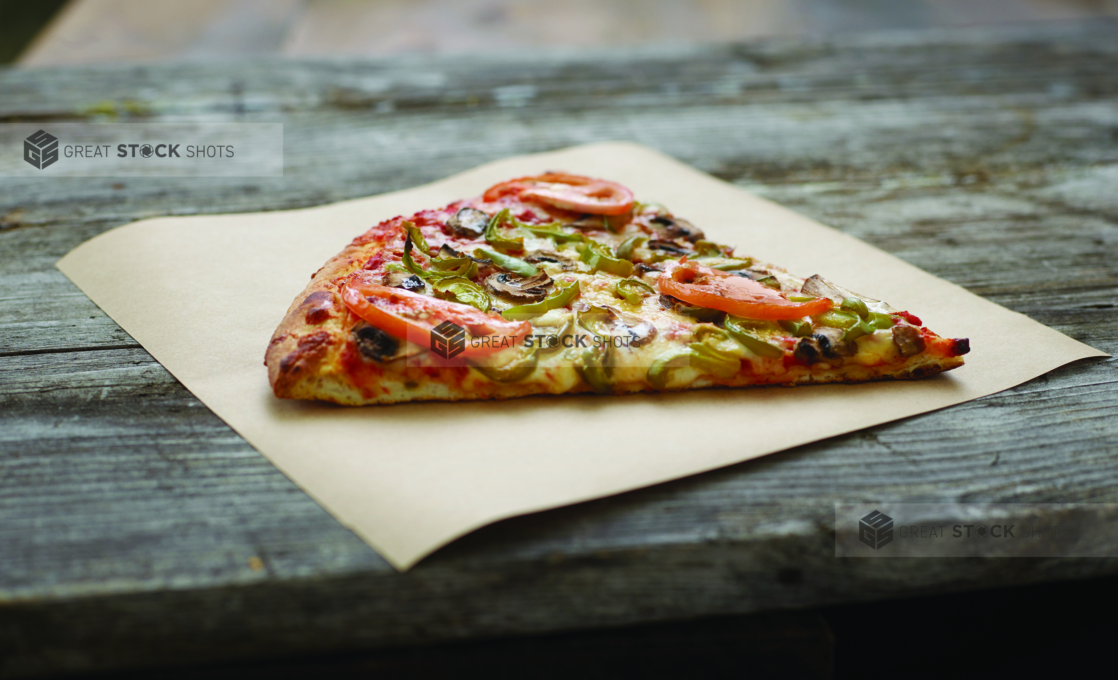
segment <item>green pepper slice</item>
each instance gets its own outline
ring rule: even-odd
[[[484,233],[484,237],[487,243],[495,248],[503,250],[523,250],[523,238],[509,238],[502,235],[499,228],[506,222],[514,218],[509,209],[505,208],[498,212],[488,223]]]
[[[812,335],[813,331],[813,326],[809,321],[799,320],[782,320],[778,322],[782,328],[796,337],[806,337]]]
[[[630,237],[621,243],[615,250],[616,256],[631,261],[633,258],[633,250],[638,247],[643,243],[648,241],[648,237],[640,235],[636,235]]]
[[[690,366],[692,353],[689,348],[674,349],[653,361],[647,373],[647,380],[653,387],[659,390],[665,389],[670,378],[671,369],[676,368]]]
[[[512,224],[519,228],[535,235],[552,239],[556,243],[561,243],[582,240],[583,236],[581,234],[562,231],[560,222],[555,222],[543,225],[532,225],[521,222],[514,217],[511,217]]]
[[[721,378],[730,378],[740,370],[740,360],[734,355],[703,343],[690,343],[688,347],[693,354],[693,364],[704,370]]]
[[[700,256],[711,256],[722,257],[724,254],[722,247],[717,243],[707,240],[700,239],[695,242],[694,246],[696,253]]]
[[[502,311],[502,315],[511,320],[517,320],[539,315],[551,310],[565,307],[578,296],[580,291],[578,282],[574,281],[564,287],[557,283],[555,291],[548,297],[538,302],[515,306]]]
[[[848,329],[858,324],[861,320],[857,315],[851,312],[833,310],[811,317],[821,325],[835,328]]]
[[[873,334],[876,330],[874,327],[865,320],[859,320],[859,322],[855,325],[846,330],[843,336],[843,341],[851,341],[864,336]]]
[[[403,256],[401,261],[405,269],[411,273],[430,283],[453,278],[471,278],[477,274],[477,264],[467,258],[462,258],[465,262],[456,269],[441,271],[424,270],[413,260],[412,253],[414,247],[411,233],[409,232],[405,240]]]
[[[552,354],[564,348],[563,342],[563,338],[573,336],[573,332],[574,323],[572,317],[568,319],[556,334],[548,334],[546,339],[532,338],[538,348],[539,354],[544,356]],[[554,344],[551,340],[554,339]]]
[[[612,392],[612,367],[606,364],[609,352],[609,345],[601,345],[592,345],[581,354],[579,364],[576,365],[576,369],[585,381],[599,394],[604,394]]]
[[[420,229],[414,223],[406,221],[401,224],[405,230],[407,235],[418,248],[426,255],[430,256],[430,249]]]
[[[491,299],[488,293],[479,285],[465,278],[449,278],[431,283],[432,288],[438,297],[470,305],[484,312],[488,312],[491,306]]]
[[[862,318],[868,318],[870,314],[869,310],[864,301],[858,298],[850,297],[843,299],[839,309],[853,313]]]
[[[693,334],[695,342],[705,343],[709,336],[715,336],[715,343],[729,340],[730,336],[726,331],[713,325],[704,323],[696,325]]]
[[[537,349],[532,349],[523,356],[501,367],[494,367],[470,361],[469,365],[480,372],[491,380],[504,383],[520,381],[528,377],[535,371],[538,362]]]
[[[888,314],[872,312],[867,320],[872,327],[876,330],[880,330],[892,328],[896,323],[894,318]]]
[[[483,247],[478,247],[473,251],[476,257],[490,260],[497,266],[508,271],[527,277],[536,275],[540,272],[536,266],[521,259],[508,255]]]
[[[756,355],[766,358],[783,358],[784,350],[769,343],[747,332],[738,318],[728,315],[724,322],[725,331],[734,339]]]
[[[714,269],[725,271],[735,271],[750,267],[753,263],[751,259],[726,259],[725,261],[713,263],[702,263]],[[779,283],[776,285],[779,287]]]
[[[653,361],[647,374],[647,380],[654,388],[662,390],[666,388],[672,369],[691,366],[721,378],[730,378],[740,370],[740,360],[732,355],[701,343],[690,343],[687,348],[672,350]]]
[[[639,305],[644,297],[657,294],[658,291],[652,286],[643,280],[635,278],[627,278],[618,282],[615,286],[615,294],[632,304]]]
[[[588,239],[581,247],[580,260],[589,265],[592,273],[600,270],[622,277],[630,277],[634,268],[632,262],[614,256],[612,250],[604,244]]]

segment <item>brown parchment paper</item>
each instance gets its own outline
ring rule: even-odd
[[[429,185],[389,194],[295,211],[150,219],[116,228],[79,246],[58,262],[58,267],[193,393],[330,512],[401,571],[456,537],[499,519],[609,495],[747,460],[794,446],[1000,392],[1076,359],[1107,355],[924,272],[851,237],[722,182],[649,149],[628,143],[605,143],[497,161]],[[818,273],[850,289],[914,312],[939,335],[972,339],[965,367],[927,381],[704,391],[610,397],[584,396],[537,397],[501,402],[427,403],[351,408],[274,399],[262,361],[270,335],[311,274],[368,227],[384,219],[476,195],[497,181],[553,169],[613,179],[632,187],[639,199],[661,202],[699,226],[714,240],[738,246],[738,252],[781,265],[801,277]],[[1014,337],[1014,353],[1004,352],[1005,337]]]

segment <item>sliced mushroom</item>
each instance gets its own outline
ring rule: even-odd
[[[504,272],[491,275],[485,281],[486,286],[494,293],[517,302],[533,302],[545,299],[554,282],[546,272],[541,271],[532,277],[524,277]]]
[[[704,232],[686,220],[660,215],[656,215],[649,220],[654,228],[662,238],[668,239],[683,238],[692,243],[705,238]]]
[[[916,327],[908,325],[899,325],[893,327],[892,332],[893,341],[902,357],[911,357],[924,351],[926,344],[920,332]]]
[[[493,264],[491,260],[483,258],[477,258],[465,253],[456,250],[447,244],[443,243],[437,253],[437,257],[442,258],[466,258],[478,264],[485,265]]]
[[[602,216],[598,215],[583,215],[582,217],[565,225],[581,230],[603,230],[607,229],[607,225]]]
[[[836,302],[841,303],[842,298],[844,297],[840,291],[820,276],[816,274],[806,280],[800,289],[803,294],[818,297],[826,297]]]
[[[733,274],[743,278],[747,278],[756,281],[769,288],[776,290],[780,290],[782,286],[779,280],[772,273],[764,269],[751,268],[734,272]]]
[[[410,291],[423,292],[425,289],[425,283],[417,276],[407,272],[393,271],[387,273],[383,279],[383,285],[390,287],[399,288]]]
[[[523,259],[528,262],[534,264],[558,264],[565,271],[569,271],[576,268],[576,260],[572,258],[554,251],[542,250],[537,250],[527,253]]]
[[[842,356],[848,357],[853,356],[857,353],[857,346],[855,342],[843,340],[845,332],[841,329],[832,327],[821,327],[814,330],[814,337],[818,342],[824,356],[831,358]]]
[[[672,296],[661,294],[659,297],[659,303],[662,308],[675,312],[701,322],[712,323],[718,322],[725,317],[725,313],[719,310],[694,306],[682,301]]]
[[[652,250],[657,250],[671,253],[679,255],[684,255],[691,254],[695,251],[683,247],[673,241],[661,239],[652,239],[645,244],[645,248]]]
[[[447,226],[455,235],[470,238],[475,238],[483,235],[490,219],[489,215],[482,211],[471,207],[463,207],[447,221]]]
[[[887,304],[875,299],[855,293],[830,282],[816,274],[806,280],[801,288],[803,294],[818,297],[826,297],[839,304],[847,297],[859,298],[868,304],[880,304],[885,311],[892,312],[896,310]]]

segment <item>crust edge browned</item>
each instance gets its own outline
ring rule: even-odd
[[[341,319],[348,313],[338,295],[336,280],[359,269],[363,263],[376,249],[376,244],[355,242],[350,244],[315,273],[306,287],[294,300],[270,340],[264,362],[268,369],[269,381],[275,395],[280,398],[315,399],[323,397],[314,389],[315,377],[327,362],[326,358],[331,348],[337,349],[346,341]]]

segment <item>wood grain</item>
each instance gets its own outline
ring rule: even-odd
[[[778,35],[788,36],[888,29],[913,29],[1018,24],[1025,22],[1097,18],[1118,15],[1114,0],[987,0],[979,4],[966,0],[771,0],[703,0],[685,3],[670,0],[475,0],[197,0],[187,3],[161,3],[148,0],[71,0],[19,60],[25,66],[58,66],[121,62],[142,63],[248,55],[321,56],[377,56],[401,53],[453,53],[671,44],[693,41],[731,41]]]
[[[67,250],[110,227],[144,217],[291,208],[414,186],[503,156],[613,138],[639,141],[841,229],[950,281],[1112,354],[1118,349],[1118,25],[1097,23],[1016,30],[858,36],[827,41],[773,41],[725,46],[496,57],[407,57],[361,60],[0,71],[0,122],[82,120],[97,101],[143,101],[119,119],[282,120],[288,164],[284,178],[207,180],[7,179],[0,185],[0,670],[9,675],[276,655],[622,625],[1082,577],[1118,571],[1115,559],[921,560],[839,560],[833,557],[833,503],[887,500],[1118,502],[1118,373],[1112,360],[1079,362],[997,395],[657,487],[499,523],[465,537],[404,574],[396,573],[222,423],[52,267]]]

